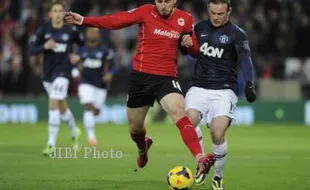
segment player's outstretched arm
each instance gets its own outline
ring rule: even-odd
[[[141,16],[142,12],[143,10],[144,12],[143,6],[138,8],[131,11],[121,12],[115,14],[103,16],[91,17],[85,17],[77,13],[71,12],[66,12],[65,15],[65,20],[71,24],[88,26],[113,30],[124,28],[128,26],[142,22],[143,16]]]

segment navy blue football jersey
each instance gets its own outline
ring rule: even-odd
[[[77,53],[81,58],[83,66],[82,77],[80,82],[90,84],[95,86],[99,88],[106,88],[107,86],[108,85],[103,82],[103,77],[106,71],[107,72],[112,72],[112,74],[115,70],[115,64],[114,53],[112,49],[108,49],[107,47],[103,45],[99,45],[98,47],[92,48],[86,46],[80,47],[77,51]]]
[[[243,61],[244,58],[250,59],[251,54],[249,44],[246,33],[236,25],[229,22],[222,26],[217,28],[212,25],[210,20],[204,20],[195,25],[194,31],[197,38],[199,50],[199,55],[198,55],[194,72],[191,82],[191,86],[201,87],[207,89],[231,89],[236,92],[237,88],[237,81],[239,64],[238,63]]]
[[[52,82],[55,78],[60,76],[70,78],[71,74],[72,66],[69,61],[69,55],[73,50],[73,46],[75,43],[79,45],[84,45],[84,36],[82,32],[80,32],[76,26],[66,25],[59,29],[53,28],[51,24],[52,23],[48,23],[43,25],[38,28],[35,35],[30,43],[30,55],[35,55],[40,53],[44,53],[43,80],[48,82]],[[44,50],[44,44],[50,39],[54,39],[56,43],[55,49],[50,50]]]

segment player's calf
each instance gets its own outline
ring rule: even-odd
[[[86,131],[90,146],[96,146],[97,142],[96,143],[95,126],[95,116],[93,112],[94,111],[89,110],[85,110],[83,116],[83,123]]]
[[[46,155],[48,155],[52,153],[56,144],[56,141],[59,130],[60,120],[60,111],[57,109],[53,110],[49,110],[48,128],[48,138],[47,147],[43,150],[43,154]]]

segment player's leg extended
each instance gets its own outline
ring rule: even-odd
[[[210,103],[211,107],[208,113],[208,117],[210,125],[210,130],[213,144],[212,146],[212,150],[216,158],[214,177],[212,181],[212,190],[223,190],[223,185],[224,167],[227,157],[227,144],[225,136],[226,136],[226,132],[231,123],[234,118],[233,113],[237,103],[238,99],[233,90],[211,90],[209,95],[212,100]]]
[[[203,152],[204,154],[204,146],[202,132],[200,128],[199,124],[202,118],[202,115],[204,115],[208,112],[209,108],[209,104],[208,93],[205,89],[196,87],[191,87],[187,93],[185,97],[185,109],[192,122],[193,126],[195,127],[199,142]]]
[[[145,120],[145,118],[150,106],[148,105],[146,106],[135,108],[131,108],[127,107],[127,115],[129,126],[129,130],[132,140],[136,143],[138,150],[138,156],[137,163],[140,168],[142,168],[147,164],[148,160],[147,152],[150,147],[152,144],[152,139],[148,137],[146,137],[146,130],[144,126]]]
[[[83,105],[84,107],[83,122],[85,129],[86,130],[89,143],[90,146],[95,146],[97,145],[97,141],[95,133],[95,115],[98,114],[99,114],[99,110],[97,110],[91,103],[87,103]]]
[[[178,93],[170,93],[161,98],[160,102],[163,108],[169,115],[178,128],[181,134],[183,141],[188,148],[196,159],[200,167],[200,172],[204,173],[208,173],[210,168],[214,163],[214,156],[211,154],[205,157],[203,155],[195,129],[185,111],[185,103],[183,95]]]
[[[213,118],[211,124],[211,135],[213,144],[212,147],[213,154],[214,154],[216,158],[215,167],[214,177],[212,181],[212,189],[215,190],[223,190],[223,184],[224,166],[226,161],[227,155],[227,144],[225,136],[226,132],[227,129],[230,124],[231,120],[232,119],[227,116],[220,116]]]
[[[53,153],[56,145],[57,136],[59,131],[60,122],[59,100],[51,99],[49,101],[49,107],[48,130],[48,138],[47,147],[43,150],[43,154],[45,155],[49,155]]]
[[[203,135],[199,125],[201,118],[201,113],[197,110],[193,108],[187,109],[187,114],[190,118],[192,122],[193,126],[197,126],[195,128],[199,141],[199,143],[201,147],[201,148],[204,155],[204,150]],[[195,185],[196,185],[200,186],[204,184],[206,180],[206,176],[207,177],[205,173],[201,173],[199,172],[199,168],[197,167],[195,175]]]
[[[80,103],[82,104],[84,108],[83,121],[84,127],[87,133],[88,138],[90,147],[91,146],[96,146],[97,144],[95,133],[95,116],[97,112],[95,111],[96,109],[94,106],[95,98],[99,99],[101,97],[97,96],[97,98],[95,92],[95,87],[92,85],[85,83],[83,83],[78,86],[78,94],[80,99]]]
[[[61,117],[62,121],[66,122],[68,126],[72,133],[72,143],[73,149],[78,150],[81,148],[80,145],[80,140],[81,132],[79,128],[77,127],[74,116],[67,104],[66,100],[61,100],[60,103],[60,107]]]
[[[199,141],[200,147],[201,145],[202,152],[204,155],[204,150],[203,135],[201,130],[199,124],[201,120],[201,115],[200,111],[196,110],[197,109],[189,108],[191,109],[186,110],[187,114],[189,117],[192,123],[195,128]]]
[[[87,101],[87,97],[81,97],[84,95],[80,95],[82,101],[83,98],[85,102],[89,102],[91,103],[85,103],[84,106],[84,118],[83,116],[84,125],[86,129],[90,146],[92,146],[92,147],[97,145],[97,139],[95,133],[95,116],[99,116],[101,108],[104,104],[107,96],[107,90],[102,88],[98,88],[94,86],[92,86],[93,96],[91,101]],[[82,93],[85,94],[85,92]]]
[[[75,118],[72,112],[68,106],[67,101],[65,100],[61,100],[60,103],[60,107],[61,117],[62,121],[66,122],[69,128],[72,132],[72,137],[74,138],[80,135],[80,131],[76,124],[75,119]]]

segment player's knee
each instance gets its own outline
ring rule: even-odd
[[[59,109],[60,107],[60,101],[55,99],[50,99],[49,102],[49,109],[52,110]]]
[[[128,117],[129,131],[131,131],[129,132],[133,134],[141,132],[144,126],[144,121],[142,121],[136,118],[130,117]]]
[[[84,105],[84,110],[89,111],[93,111],[93,105],[91,103],[87,103],[85,104]]]
[[[133,124],[129,125],[130,129],[129,130],[131,134],[139,134],[143,131],[144,125],[142,124],[135,124],[131,123]]]
[[[96,108],[95,107],[93,111],[95,116],[98,116],[100,114],[100,110]]]
[[[169,110],[169,114],[173,121],[176,122],[180,119],[187,115],[185,111],[185,110],[184,106],[177,105],[170,108],[172,109]]]
[[[201,116],[200,112],[197,111],[192,109],[187,110],[186,112],[192,123],[194,127],[198,126],[198,125],[200,121],[201,117],[200,114]]]
[[[213,143],[218,144],[220,144],[224,142],[225,138],[225,131],[224,131],[220,129],[215,128],[217,127],[213,127],[211,130],[211,134]]]
[[[60,100],[59,103],[59,109],[61,113],[65,113],[67,111],[68,107],[66,100]]]
[[[53,109],[49,110],[49,117],[48,121],[49,125],[59,125],[60,123],[60,118],[61,120],[60,115],[60,111],[57,109]]]

